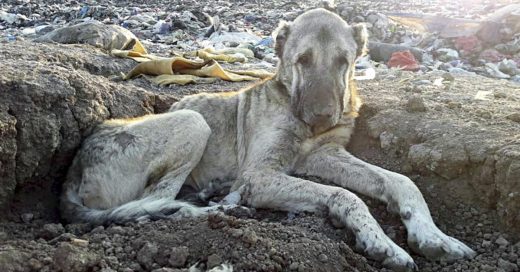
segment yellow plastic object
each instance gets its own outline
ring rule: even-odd
[[[161,86],[172,84],[177,84],[184,85],[188,83],[210,83],[215,82],[218,78],[228,81],[248,81],[267,78],[274,75],[264,70],[244,70],[234,71],[225,69],[220,66],[217,61],[236,62],[244,62],[249,57],[254,57],[253,52],[246,48],[229,48],[220,50],[216,50],[209,48],[188,53],[184,56],[197,56],[203,60],[194,60],[179,56],[168,58],[159,57],[148,54],[144,46],[137,39],[130,50],[119,50],[115,49],[111,51],[112,56],[135,59],[134,60],[140,63],[122,78],[126,80],[133,78],[140,75],[144,75],[149,80]]]

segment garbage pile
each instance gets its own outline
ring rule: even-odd
[[[273,68],[277,62],[273,47],[274,41],[271,35],[280,20],[290,21],[309,8],[324,7],[336,12],[350,23],[366,23],[370,33],[370,58],[361,59],[357,66],[360,70],[371,71],[372,66],[381,69],[395,68],[419,72],[442,70],[450,73],[477,74],[520,82],[520,4],[513,4],[514,0],[500,0],[492,2],[483,0],[465,1],[434,0],[428,1],[379,1],[375,0],[326,2],[277,0],[267,1],[216,0],[212,1],[179,0],[175,1],[156,0],[150,1],[110,1],[106,0],[90,1],[49,1],[7,0],[0,3],[0,44],[25,39],[37,39],[61,28],[95,20],[107,25],[119,26],[128,30],[136,36],[150,52],[167,57],[208,48],[215,50],[234,48],[244,48],[253,52],[253,56],[245,60],[259,65],[255,68]]]

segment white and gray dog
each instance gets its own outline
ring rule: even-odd
[[[216,180],[230,181],[235,203],[253,207],[289,211],[311,211],[323,210],[353,231],[356,237],[356,246],[370,257],[396,269],[415,269],[416,265],[408,253],[388,238],[371,214],[363,201],[352,192],[360,193],[387,203],[390,210],[399,214],[408,232],[408,243],[413,250],[431,259],[451,260],[474,256],[475,252],[461,242],[443,233],[434,223],[422,194],[413,182],[406,176],[386,170],[357,159],[345,150],[354,126],[354,121],[361,103],[353,83],[354,63],[365,51],[367,40],[366,28],[361,25],[350,26],[338,16],[321,8],[302,13],[292,24],[282,23],[277,31],[275,50],[280,60],[276,76],[239,92],[203,94],[188,96],[172,106],[168,113],[146,116],[135,119],[107,121],[97,127],[84,142],[70,169],[61,200],[62,215],[68,220],[100,224],[142,219],[154,214],[170,214],[175,211],[171,216],[199,216],[213,210],[207,207],[196,207],[175,198],[183,185],[202,190]],[[294,176],[317,176],[336,185],[329,186]]]

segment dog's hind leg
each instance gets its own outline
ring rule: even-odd
[[[382,261],[384,265],[398,269],[412,269],[416,267],[412,258],[389,238],[385,234],[379,225],[369,212],[368,208],[362,200],[354,194],[342,188],[334,186],[329,186],[293,177],[273,171],[263,171],[244,174],[241,182],[242,186],[239,190],[243,203],[256,208],[268,208],[292,212],[299,211],[309,211],[328,210],[329,215],[337,219],[343,224],[353,231],[356,237],[356,246],[374,259]]]
[[[198,210],[190,204],[176,200],[175,198],[186,178],[199,162],[204,152],[211,130],[200,113],[188,110],[180,111],[148,116],[131,120],[115,120],[104,123],[86,140],[78,153],[70,170],[64,189],[61,206],[64,217],[70,221],[80,221],[101,224],[134,220],[163,215],[177,211],[181,214],[192,215]]]
[[[330,181],[342,187],[380,200],[388,204],[388,209],[399,214],[408,231],[408,244],[415,251],[424,255],[430,259],[440,259],[448,261],[466,257],[472,258],[476,253],[460,241],[443,233],[434,223],[427,205],[421,193],[415,184],[408,177],[367,163],[349,154],[342,146],[328,144],[314,151],[297,167],[296,174],[317,176]]]

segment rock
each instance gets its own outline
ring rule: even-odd
[[[438,59],[444,62],[447,62],[458,59],[459,57],[459,55],[457,51],[453,49],[447,48],[441,48],[436,51],[436,52],[438,56]]]
[[[235,42],[239,44],[249,43],[252,44],[258,44],[262,39],[261,37],[245,32],[214,32],[207,41],[210,44],[215,44],[227,42]]]
[[[131,42],[135,42],[136,38],[135,35],[126,29],[115,25],[106,25],[98,21],[90,21],[82,23],[57,29],[46,34],[36,39],[36,41],[43,42],[54,42],[66,44],[90,44],[90,45],[108,50],[115,49],[125,49]]]
[[[453,82],[455,79],[455,77],[450,73],[443,73],[442,76],[443,79],[447,81]]]
[[[507,57],[494,49],[486,49],[480,53],[479,58],[486,60],[484,61],[495,63],[500,61],[505,58]]]
[[[100,260],[100,256],[92,252],[89,252],[87,248],[74,246],[69,243],[64,242],[59,245],[54,254],[53,262],[55,269],[59,271],[76,272],[90,271]]]
[[[323,262],[327,262],[328,261],[328,257],[324,254],[320,254],[318,257],[319,261]]]
[[[503,54],[508,55],[514,55],[520,52],[520,43],[516,43],[510,42],[512,43],[504,44],[499,44],[494,47],[497,51]]]
[[[513,272],[518,271],[518,265],[510,262],[501,258],[499,258],[497,263],[498,267],[502,269],[507,272]]]
[[[492,244],[492,242],[487,240],[483,240],[485,241],[482,241],[482,247],[486,248],[491,246]]]
[[[144,267],[149,271],[152,267],[154,263],[154,258],[156,254],[157,254],[159,250],[156,244],[154,243],[146,242],[141,248],[137,254],[137,261]]]
[[[249,230],[245,230],[242,237],[241,236],[242,241],[251,245],[255,245],[258,240],[258,238],[255,231]]]
[[[65,229],[62,224],[58,223],[59,224],[55,224],[49,223],[51,224],[45,224],[39,234],[39,237],[43,238],[47,240],[53,239],[53,238],[57,237],[65,232]]]
[[[511,76],[520,75],[520,69],[517,68],[517,64],[516,62],[512,60],[505,59],[498,63],[498,70],[501,71],[501,72]]]
[[[499,70],[498,66],[492,63],[486,63],[485,68],[485,69],[489,76],[493,77],[494,78],[505,79],[509,79],[510,77],[509,75],[504,73]]]
[[[408,112],[424,112],[427,110],[426,106],[422,97],[418,96],[411,96],[407,102],[405,107]]]
[[[514,114],[507,115],[506,118],[510,120],[515,122],[520,123],[520,113],[512,113]]]
[[[169,95],[157,95],[135,86],[112,82],[102,75],[129,71],[135,64],[130,60],[124,60],[111,57],[91,47],[77,46],[52,45],[36,43],[17,42],[0,45],[0,66],[3,67],[0,79],[0,138],[0,209],[5,208],[14,195],[15,187],[19,188],[18,192],[27,196],[24,204],[30,209],[37,207],[46,211],[54,210],[56,195],[51,195],[51,185],[57,180],[61,180],[84,136],[95,125],[108,118],[139,116],[155,112],[156,97],[173,97]],[[41,190],[24,190],[25,186],[33,186]],[[45,211],[41,214],[51,214]]]
[[[43,265],[39,260],[32,258],[28,260],[28,266],[34,271],[39,271],[43,266]]]
[[[21,14],[19,14],[9,13],[2,10],[0,10],[0,21],[3,21],[8,24],[13,25],[21,25],[27,21],[28,21],[28,18],[25,16]]]
[[[21,216],[21,220],[25,223],[29,223],[33,221],[34,215],[31,213],[23,213]]]
[[[176,247],[172,248],[168,262],[172,267],[179,268],[184,267],[185,264],[189,255],[189,251],[187,247],[183,246],[181,247]]]
[[[490,21],[485,21],[480,24],[480,29],[477,33],[477,35],[481,41],[485,42],[488,44],[494,44],[498,43],[502,41],[502,37],[501,30],[505,27],[501,24],[496,22]]]
[[[152,270],[152,272],[180,272],[183,270],[179,271],[178,269],[166,268],[168,267],[165,267],[161,268]],[[131,271],[133,271],[132,269]],[[198,269],[197,271],[199,271]]]
[[[213,254],[209,256],[208,255],[207,262],[207,268],[209,268],[210,269],[219,265],[222,263],[222,258],[217,254]]]

